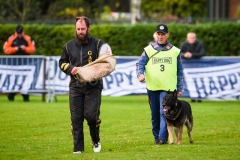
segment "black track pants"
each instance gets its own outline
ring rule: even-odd
[[[70,85],[69,96],[70,106],[70,110],[72,126],[72,130],[74,146],[74,151],[84,151],[84,140],[83,125],[84,119],[86,119],[88,123],[90,131],[91,138],[93,143],[96,143],[100,141],[99,134],[99,126],[101,122],[100,118],[99,120],[100,112],[101,99],[102,85],[100,84],[93,85],[91,84],[83,84],[78,82],[77,85]]]

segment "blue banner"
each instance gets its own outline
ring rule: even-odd
[[[187,97],[217,100],[233,100],[240,99],[240,57],[204,57],[204,58],[193,60],[182,60],[184,69],[184,88],[182,97]],[[8,92],[13,90],[16,91],[27,92],[33,90],[42,90],[44,86],[47,90],[52,91],[56,94],[67,94],[70,77],[61,71],[58,66],[59,56],[53,56],[45,57],[46,61],[46,66],[44,66],[43,59],[42,57],[35,59],[28,58],[25,60],[12,60],[4,58],[0,56],[0,92]],[[146,86],[145,82],[141,83],[138,80],[136,74],[136,63],[139,57],[117,57],[117,63],[115,71],[103,78],[103,82],[104,86],[103,91],[103,95],[108,96],[119,96],[135,94],[146,94]],[[45,78],[45,85],[43,81],[44,77]],[[44,76],[44,68],[45,70],[45,77]]]
[[[183,60],[184,70],[185,81],[184,82],[184,88],[183,97],[193,97],[206,99],[219,100],[231,100],[240,99],[240,57],[205,57],[198,60]]]
[[[184,82],[183,93],[182,97],[187,97],[217,100],[231,100],[240,99],[240,57],[205,57],[201,59],[189,60],[182,60],[183,65],[184,69]],[[117,60],[117,66],[115,71],[109,76],[105,77],[104,94],[106,95],[119,96],[129,94],[146,94],[146,90],[145,83],[141,83],[137,81],[136,74],[136,69],[135,65],[139,57],[131,58],[123,58],[119,57]]]
[[[36,83],[39,79],[39,77],[44,77],[39,75],[40,73],[40,69],[43,65],[43,64],[45,57],[43,56],[29,57],[31,56],[0,56],[0,92],[16,92],[27,93],[34,90],[37,91],[37,90],[41,90],[44,88],[37,89],[36,87]],[[43,84],[43,79],[41,79],[41,83]]]

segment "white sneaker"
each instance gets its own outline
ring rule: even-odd
[[[82,151],[75,151],[77,152],[73,152],[73,154],[82,154],[84,152]]]
[[[96,152],[100,152],[101,148],[101,144],[99,142],[95,144],[93,144],[93,151]]]

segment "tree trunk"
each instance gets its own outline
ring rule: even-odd
[[[131,24],[135,24],[139,22],[141,18],[140,12],[141,4],[141,0],[131,0]]]

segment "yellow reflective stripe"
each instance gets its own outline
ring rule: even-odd
[[[99,55],[98,47],[101,40],[102,39],[99,39],[97,45],[97,57],[98,59]]]
[[[61,69],[66,70],[68,68],[69,64],[70,63],[62,63],[61,68]]]
[[[66,70],[68,68],[69,64],[69,63],[64,66],[64,70]]]
[[[67,63],[62,63],[61,65],[61,69],[63,69],[63,68],[66,64]]]

